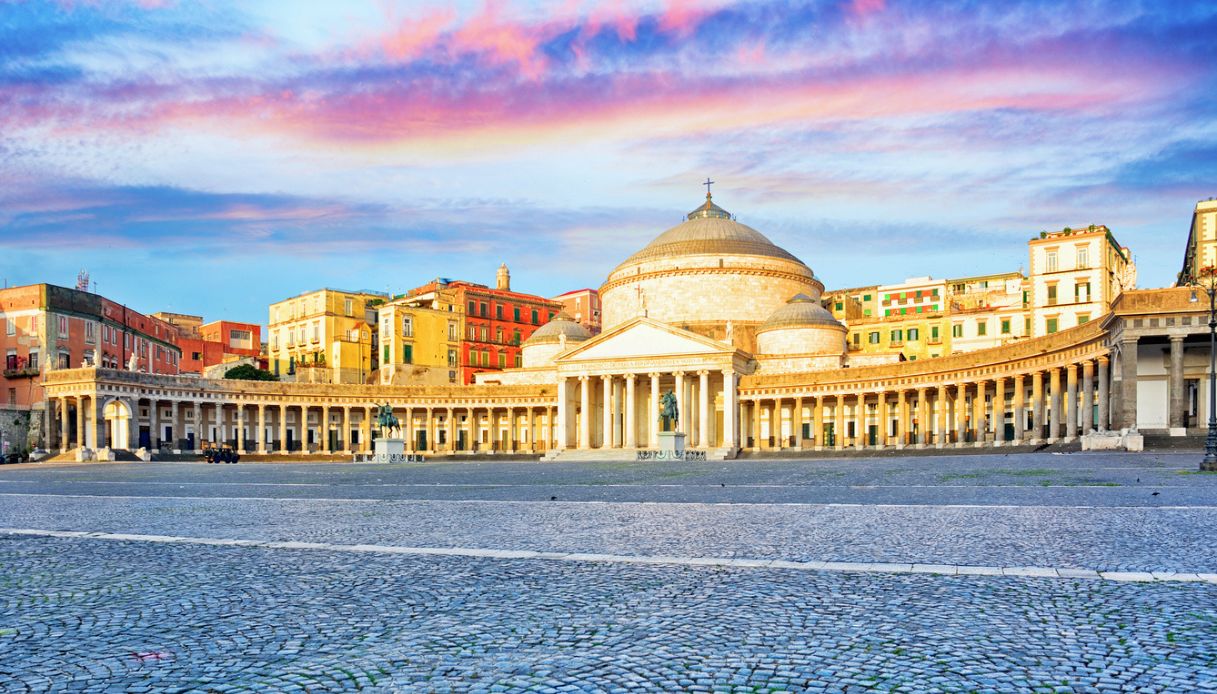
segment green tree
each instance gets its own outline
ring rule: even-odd
[[[226,371],[224,375],[224,379],[243,380],[268,381],[276,381],[279,379],[275,375],[266,370],[260,369],[250,364],[242,364]]]

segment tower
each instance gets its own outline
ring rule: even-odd
[[[496,279],[496,289],[504,291],[510,291],[510,273],[505,263],[504,263],[498,268]]]

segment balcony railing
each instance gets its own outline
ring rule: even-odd
[[[20,367],[22,368],[6,369],[3,372],[4,377],[8,379],[25,378],[30,378],[38,376],[40,372],[39,367]]]

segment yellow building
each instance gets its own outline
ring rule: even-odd
[[[271,361],[271,370],[282,379],[316,383],[364,383],[376,368],[376,355],[373,350],[376,336],[375,306],[387,299],[386,295],[378,293],[345,291],[327,288],[309,292],[272,304],[269,309],[268,347]]]
[[[877,305],[878,285],[836,290],[824,293],[822,301],[824,305],[838,321],[855,320],[877,316]]]
[[[1186,248],[1183,266],[1178,278],[1178,285],[1182,286],[1193,283],[1197,277],[1200,269],[1206,267],[1217,267],[1217,197],[1197,202],[1194,212]]]
[[[1135,287],[1136,269],[1130,250],[1121,246],[1105,225],[1091,225],[1084,228],[1074,229],[1067,227],[1060,231],[1044,232],[1030,241],[1029,299],[1031,314],[1031,336],[1041,336],[1084,324],[1109,312],[1111,306],[1121,292]]]
[[[460,339],[463,334],[463,303],[453,290],[436,289],[419,294],[398,298],[379,307],[379,382],[383,385],[433,385],[454,384],[459,382],[459,369]]]

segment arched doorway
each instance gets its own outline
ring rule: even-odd
[[[130,449],[130,429],[131,409],[123,400],[111,400],[104,405],[103,414],[109,434],[108,439],[111,448],[126,450]]]

